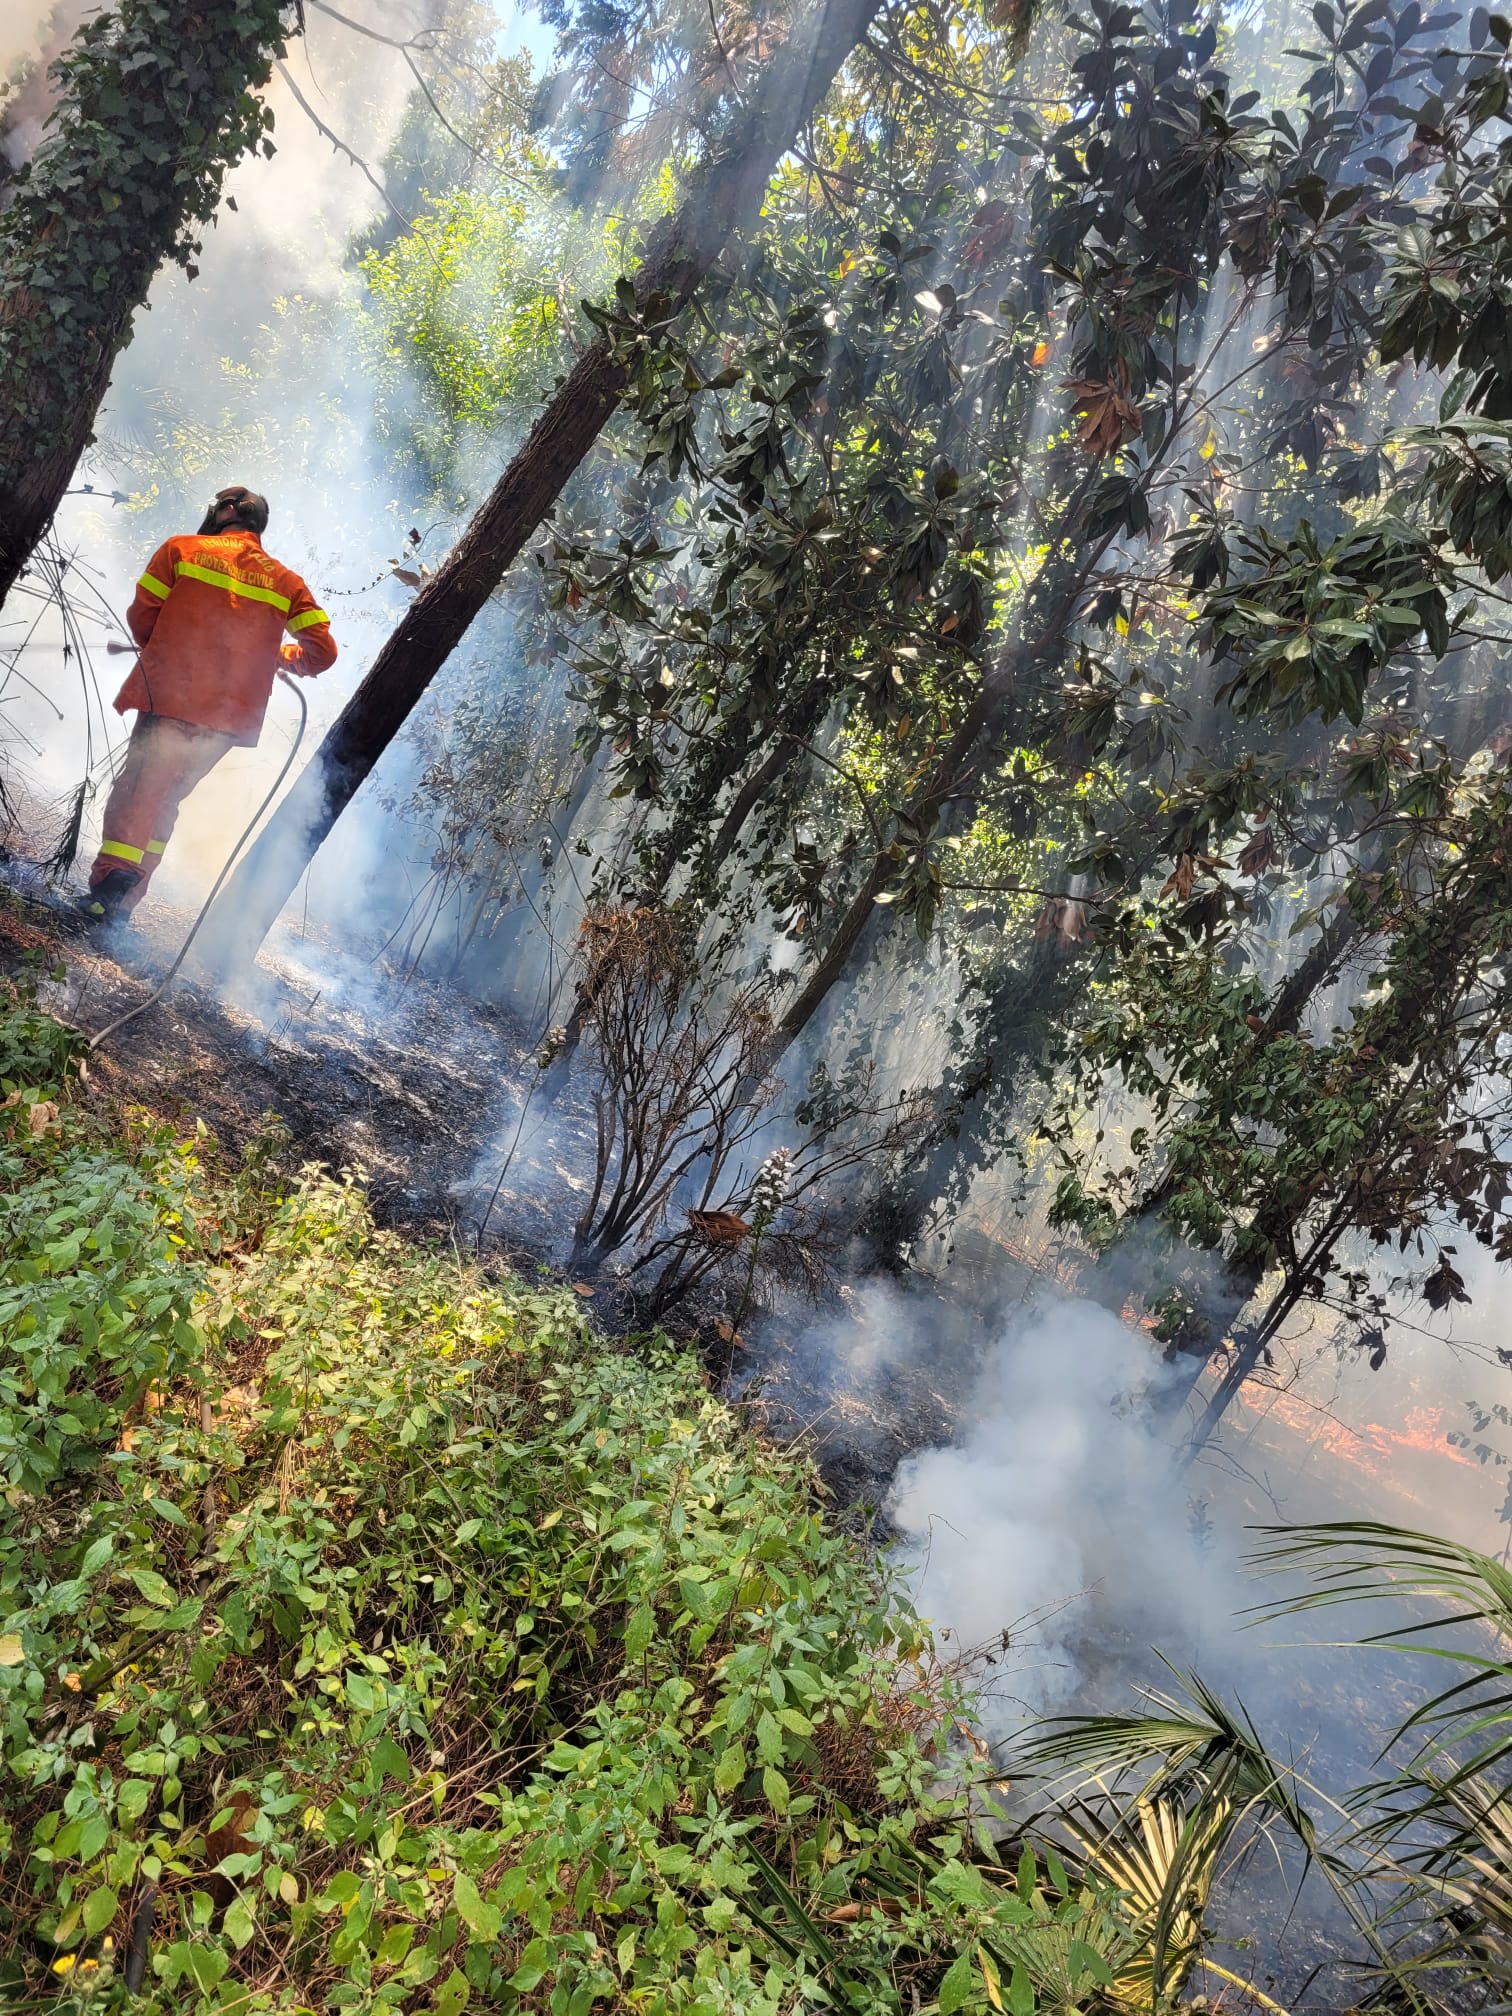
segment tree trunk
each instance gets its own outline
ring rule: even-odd
[[[914,800],[915,817],[922,825],[930,809],[947,799],[966,799],[982,756],[981,744],[1014,698],[1021,678],[1036,664],[1044,646],[1037,643],[1013,646],[988,676],[955,731],[931,777]],[[884,850],[875,855],[866,875],[841,916],[827,948],[785,1009],[778,1026],[781,1053],[798,1037],[821,1008],[832,987],[842,978],[897,864],[891,852]]]
[[[249,963],[321,842],[395,736],[588,452],[624,393],[627,372],[604,336],[582,355],[442,567],[417,596],[318,751],[226,887],[212,918],[203,955],[213,964]],[[687,306],[727,241],[755,221],[768,180],[792,135],[806,123],[880,5],[880,0],[826,0],[808,33],[801,30],[773,59],[720,147],[695,174],[681,207],[657,229],[635,281],[635,300],[642,309],[659,295],[672,312]]]
[[[1340,964],[1363,929],[1359,916],[1346,905],[1340,905],[1297,966],[1278,990],[1261,1032],[1255,1035],[1249,1057],[1279,1034],[1295,1034],[1314,996],[1335,978]],[[1178,1188],[1178,1178],[1167,1170],[1126,1217],[1123,1232],[1091,1274],[1087,1294],[1117,1312],[1142,1285],[1133,1275],[1125,1257],[1121,1264],[1123,1240],[1153,1225]],[[1215,1307],[1236,1313],[1254,1292],[1261,1276],[1235,1275],[1225,1268],[1219,1274],[1219,1292]],[[1207,1358],[1198,1357],[1192,1384],[1200,1377]],[[1203,1318],[1205,1333],[1219,1317]]]
[[[862,884],[852,897],[835,930],[826,949],[783,1012],[778,1029],[783,1050],[800,1035],[843,974],[876,907],[876,898],[886,885],[895,865],[888,854],[876,854]]]
[[[263,137],[272,119],[255,96],[284,47],[284,0],[230,0],[211,8],[201,0],[121,0],[116,7],[84,23],[61,63],[60,91],[51,131],[15,186],[14,199],[0,221],[0,605],[48,529],[85,448],[114,363],[159,267],[171,257],[194,275],[195,231],[214,216],[225,171]]]

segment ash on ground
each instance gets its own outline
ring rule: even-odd
[[[290,1130],[297,1158],[362,1174],[380,1224],[432,1235],[466,1236],[472,1180],[506,1110],[533,1072],[533,1038],[508,1013],[424,978],[402,979],[351,942],[296,924],[279,927],[259,957],[254,981],[226,999],[191,955],[164,994],[110,1038],[90,1060],[91,1081],[105,1096],[130,1097],[174,1125],[202,1119],[229,1151],[238,1151],[276,1114]],[[0,906],[0,971],[36,986],[41,1006],[90,1036],[147,1002],[185,941],[194,913],[151,899],[128,927],[101,932],[11,870],[11,888]],[[558,1245],[562,1205],[555,1165],[565,1165],[579,1118],[568,1104],[555,1127],[543,1128],[492,1226],[499,1259],[531,1265]]]

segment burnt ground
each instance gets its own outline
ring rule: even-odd
[[[591,1118],[571,1081],[553,1108],[532,1100],[514,1146],[539,1037],[507,1013],[432,980],[402,979],[350,938],[284,924],[261,951],[254,994],[223,999],[191,955],[163,997],[108,1039],[89,1061],[90,1097],[145,1108],[175,1128],[203,1122],[233,1160],[276,1114],[293,1136],[287,1159],[360,1175],[377,1221],[388,1228],[472,1247],[486,1207],[489,1261],[567,1279],[572,1220],[592,1165]],[[999,1241],[973,1233],[940,1257],[939,1277],[910,1276],[907,1294],[948,1349],[871,1361],[864,1391],[842,1373],[859,1304],[843,1277],[822,1308],[795,1294],[746,1319],[738,1344],[716,1327],[726,1300],[715,1276],[702,1299],[669,1312],[664,1328],[701,1346],[712,1383],[738,1401],[766,1439],[810,1450],[832,1501],[883,1540],[891,1535],[882,1509],[899,1464],[917,1449],[954,1440],[984,1351],[1007,1304],[1033,1295],[1035,1271]],[[192,927],[194,913],[150,897],[129,927],[102,936],[14,864],[0,887],[0,974],[38,980],[43,1006],[90,1035],[148,1001]],[[610,1267],[597,1281],[591,1311],[610,1334],[638,1327],[628,1285]]]
[[[303,937],[295,927],[275,935],[259,960],[255,999],[221,999],[191,956],[164,996],[114,1035],[88,1061],[92,1095],[145,1107],[173,1127],[203,1121],[229,1155],[237,1155],[277,1114],[292,1135],[292,1159],[361,1174],[379,1224],[423,1236],[472,1237],[473,1181],[481,1175],[534,1073],[531,1038],[507,1013],[425,980],[402,981],[372,958],[312,927]],[[101,935],[12,871],[0,903],[0,973],[37,983],[43,1006],[89,1035],[145,1002],[168,969],[193,921],[193,913],[152,899],[128,928]],[[549,1260],[570,1220],[576,1150],[583,1118],[569,1096],[515,1157],[489,1227],[500,1259],[522,1264]]]

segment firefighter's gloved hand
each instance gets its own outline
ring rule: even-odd
[[[281,669],[301,677],[314,678],[319,676],[319,668],[310,666],[305,660],[303,652],[298,645],[286,643],[280,647],[279,656]]]

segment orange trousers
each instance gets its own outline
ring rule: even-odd
[[[135,874],[135,883],[120,905],[128,914],[140,901],[172,835],[182,801],[233,745],[231,734],[206,729],[166,716],[141,712],[136,720],[122,767],[115,780],[105,806],[102,845],[90,872],[90,888],[96,887],[110,874],[121,869]]]

